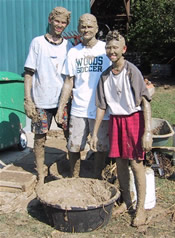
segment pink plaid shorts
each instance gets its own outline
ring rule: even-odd
[[[109,132],[110,150],[109,157],[117,158],[118,157],[126,159],[135,159],[144,160],[144,157],[145,153],[142,148],[142,144],[141,141],[144,131],[144,120],[143,113],[141,110],[140,112],[133,113],[135,114],[125,116],[113,115],[110,116],[109,127]]]

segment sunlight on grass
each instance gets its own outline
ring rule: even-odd
[[[175,201],[174,199],[175,193],[174,181],[166,180],[168,179],[163,179],[156,177],[155,176],[156,187],[157,193],[156,191],[157,195],[157,198],[162,201],[165,207],[171,207],[169,206],[174,205]],[[165,199],[166,196],[166,201]]]
[[[151,103],[152,111],[152,117],[161,118],[167,120],[171,125],[175,124],[175,88],[173,88],[170,90],[165,90],[164,88],[160,87],[155,89],[157,90],[156,91],[154,95]]]
[[[152,113],[152,117],[159,118],[167,120],[170,124],[171,125],[175,125],[175,87],[170,89],[166,90],[162,87],[159,87],[155,89],[157,90],[153,96],[151,103]],[[170,137],[166,145],[167,146],[172,146],[173,141],[173,137]]]

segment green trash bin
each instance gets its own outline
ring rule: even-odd
[[[17,74],[10,72],[0,72],[0,150],[5,149],[12,146],[18,145],[18,147],[21,151],[27,147],[27,138],[25,133],[23,129],[25,127],[26,123],[26,116],[24,110],[24,78]]]

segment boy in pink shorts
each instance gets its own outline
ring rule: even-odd
[[[108,33],[106,40],[106,52],[109,59],[110,59],[113,65],[103,72],[99,81],[96,94],[96,99],[97,113],[96,120],[91,141],[91,149],[96,150],[97,137],[98,129],[105,113],[105,112],[108,107],[110,113],[109,130],[110,149],[109,156],[110,157],[116,158],[117,171],[121,193],[124,203],[114,213],[119,213],[123,212],[123,208],[132,209],[132,203],[129,186],[129,163],[134,175],[136,185],[137,197],[137,204],[135,216],[132,222],[133,227],[145,224],[146,216],[144,209],[145,196],[146,192],[146,186],[145,169],[143,164],[145,152],[151,149],[152,145],[151,118],[151,110],[149,102],[151,98],[141,73],[136,66],[124,59],[123,55],[126,51],[127,48],[125,43],[125,39],[115,30]]]

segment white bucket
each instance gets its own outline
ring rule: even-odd
[[[146,194],[144,208],[147,209],[152,209],[156,204],[155,187],[155,181],[154,172],[151,168],[147,167],[146,168],[145,172],[146,174]],[[137,201],[137,197],[135,184],[134,179],[133,173],[131,169],[129,169],[130,171],[130,191],[133,196],[132,199],[133,203]]]

